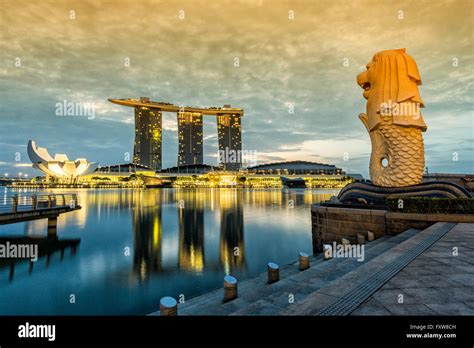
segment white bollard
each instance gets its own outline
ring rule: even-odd
[[[238,282],[236,278],[232,276],[229,275],[224,277],[224,302],[227,302],[232,300],[238,297],[238,293],[237,288]]]
[[[160,315],[163,316],[176,316],[177,314],[177,302],[173,297],[165,296],[167,297],[162,297],[160,300]]]
[[[375,234],[373,232],[369,231],[367,233],[367,237],[368,241],[372,241],[375,240]]]
[[[309,268],[310,268],[310,264],[309,255],[303,252],[300,252],[299,255],[299,267],[300,271],[303,271]]]
[[[271,284],[278,281],[279,279],[279,268],[278,264],[271,262],[270,261],[267,265],[268,280],[268,284]]]

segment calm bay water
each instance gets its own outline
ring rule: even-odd
[[[62,259],[59,250],[52,254],[48,263],[46,257],[39,258],[30,274],[28,262],[16,262],[14,276],[10,281],[8,267],[0,267],[0,315],[124,315],[145,314],[158,309],[159,299],[165,295],[188,298],[221,287],[224,275],[231,274],[241,280],[266,272],[266,263],[271,261],[283,264],[295,261],[299,251],[312,253],[310,205],[337,194],[338,190],[247,190],[219,189],[75,190],[50,190],[54,193],[71,192],[79,194],[82,210],[61,215],[58,220],[58,240],[81,239],[75,255],[67,248]],[[0,226],[0,236],[4,241],[6,237],[27,236],[41,238],[46,236],[47,223],[45,219],[31,222]],[[43,192],[21,190],[20,196]],[[6,189],[0,199],[17,192]],[[75,296],[75,303],[70,303],[71,295]]]

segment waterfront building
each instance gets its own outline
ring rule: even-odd
[[[185,166],[203,164],[203,116],[216,116],[219,150],[227,155],[222,157],[219,165],[221,169],[232,171],[238,171],[242,166],[240,154],[242,146],[241,133],[241,119],[244,113],[243,109],[234,108],[229,105],[218,107],[202,108],[177,106],[170,103],[154,102],[144,96],[139,99],[108,99],[113,103],[135,108],[135,128],[134,163],[148,166],[160,171],[162,163],[162,112],[173,112],[177,114],[178,128],[178,155],[177,166]]]
[[[205,164],[193,164],[191,165],[181,166],[177,166],[169,168],[163,169],[162,170],[157,172],[158,173],[174,173],[178,174],[182,173],[197,174],[203,174],[209,172],[219,171],[221,169],[218,167]]]
[[[122,164],[118,164],[98,167],[92,175],[110,175],[129,176],[135,174],[153,175],[155,172],[153,168],[147,166],[134,163],[124,163]]]
[[[29,140],[27,148],[27,152],[32,164],[33,168],[40,170],[46,174],[46,180],[52,179],[67,182],[76,182],[80,176],[83,176],[93,172],[98,167],[98,163],[93,162],[89,162],[84,158],[79,158],[75,160],[69,160],[66,154],[55,154],[54,157],[49,154],[48,150],[37,146],[35,140]]]
[[[241,132],[241,117],[236,114],[223,114],[217,116],[218,138],[219,155],[220,161],[219,165],[223,170],[234,171],[238,171],[242,166],[242,159],[240,154],[242,149]]]
[[[135,136],[133,158],[133,163],[139,164],[153,168],[155,170],[160,170],[162,165],[162,114],[159,110],[142,106],[135,106]]]
[[[199,164],[203,164],[203,119],[201,113],[182,112],[178,114],[178,166],[186,166]]]
[[[286,162],[278,162],[260,165],[252,167],[247,168],[248,172],[252,173],[261,174],[270,174],[293,175],[343,175],[344,173],[341,168],[338,168],[334,165],[325,164],[316,162],[300,161],[290,161]]]

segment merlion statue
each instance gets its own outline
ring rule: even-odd
[[[360,114],[359,117],[369,132],[372,148],[370,163],[370,176],[374,185],[384,187],[402,187],[421,184],[424,168],[424,148],[422,134],[427,128],[420,111],[424,105],[417,88],[421,81],[416,63],[407,53],[405,49],[382,51],[374,55],[371,62],[367,64],[367,70],[357,76],[357,82],[364,90],[363,94],[367,101],[366,114]]]

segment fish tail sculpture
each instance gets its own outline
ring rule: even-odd
[[[366,71],[358,75],[357,82],[364,90],[364,96],[367,100],[367,113],[358,115],[370,135],[372,147],[370,163],[370,176],[374,185],[384,187],[402,187],[421,184],[424,170],[424,149],[422,132],[426,131],[427,127],[422,117],[420,110],[424,105],[419,94],[418,87],[421,81],[415,61],[405,53],[405,49],[383,51],[375,54]]]

